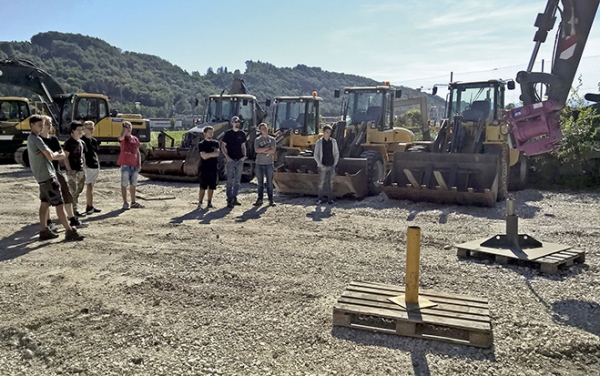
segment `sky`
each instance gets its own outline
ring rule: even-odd
[[[0,41],[26,41],[39,32],[54,31],[82,34],[99,38],[123,50],[156,55],[190,72],[197,71],[204,75],[208,68],[228,67],[229,72],[239,68],[244,73],[246,60],[267,62],[279,67],[293,67],[299,64],[321,68],[328,71],[358,75],[399,84],[424,77],[450,76],[450,72],[476,72],[517,65],[527,66],[533,49],[534,22],[537,14],[543,12],[547,0],[302,0],[239,0],[145,0],[78,0],[30,0],[26,1],[0,0],[3,15],[0,30]],[[600,11],[596,16],[583,56],[600,56]],[[540,52],[540,58],[551,59],[554,35],[550,35]]]

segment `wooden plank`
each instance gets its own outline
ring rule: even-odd
[[[364,306],[359,307],[342,303],[337,303],[334,307],[334,313],[340,313],[340,312],[384,318],[395,320],[416,321],[427,324],[446,326],[459,329],[484,331],[491,330],[491,324],[457,318],[456,319],[431,315],[414,311],[409,312],[403,311],[383,309]]]
[[[461,300],[467,302],[479,303],[488,304],[488,299],[484,298],[476,297],[465,295],[442,292],[438,292],[433,290],[425,289],[419,289],[420,295],[432,296],[437,297],[441,297],[451,299]],[[389,291],[394,293],[392,294],[399,295],[405,293],[404,287],[394,285],[372,282],[354,281],[349,284],[349,286],[371,288],[380,289]]]
[[[466,313],[478,315],[484,315],[489,316],[489,309],[487,308],[467,306],[465,305],[455,304],[454,301],[442,298],[431,298],[428,300],[438,304],[437,308],[440,310],[461,313]],[[389,296],[384,296],[367,294],[351,291],[345,291],[340,298],[340,299],[344,298],[358,300],[360,299],[368,301],[397,305],[388,300]]]

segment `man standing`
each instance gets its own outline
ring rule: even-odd
[[[73,209],[77,217],[82,217],[86,215],[85,212],[82,213],[78,211],[78,200],[79,196],[83,190],[85,183],[84,161],[85,145],[81,139],[83,132],[83,126],[81,122],[77,121],[73,121],[70,126],[71,128],[71,137],[64,142],[64,150],[66,157],[64,161],[67,172],[67,179],[70,192],[73,198]]]
[[[198,208],[201,210],[205,192],[208,188],[207,204],[206,208],[213,208],[212,201],[213,193],[216,188],[218,180],[218,156],[220,155],[219,144],[218,142],[212,139],[214,131],[213,126],[206,126],[203,130],[204,138],[198,145],[198,149],[201,157],[200,176],[200,184]]]
[[[136,136],[132,136],[132,124],[124,120],[122,132],[118,137],[120,144],[120,153],[118,158],[117,165],[121,166],[121,190],[123,202],[122,210],[128,210],[130,207],[127,198],[127,187],[129,186],[131,201],[131,208],[143,208],[144,206],[136,202],[136,190],[138,174],[141,169],[141,156],[139,152],[140,143]]]
[[[227,181],[226,185],[227,201],[227,207],[231,208],[237,205],[241,205],[237,198],[238,191],[240,186],[244,160],[246,159],[246,136],[244,132],[240,130],[241,122],[239,116],[233,116],[231,119],[232,128],[225,133],[222,142],[222,151],[225,155],[226,163]]]
[[[335,175],[335,168],[339,160],[339,151],[336,140],[330,137],[332,130],[331,126],[325,125],[323,128],[323,136],[315,143],[314,158],[317,163],[319,176],[318,191],[318,200],[317,204],[320,205],[323,201],[323,190],[325,185],[327,185],[328,199],[328,203],[332,205],[336,203],[333,199],[333,183]]]
[[[43,125],[43,118],[37,114],[30,117],[30,124],[31,132],[27,140],[28,155],[32,172],[39,186],[41,204],[39,210],[39,216],[41,229],[39,237],[40,240],[47,240],[59,237],[47,228],[47,217],[50,204],[55,207],[58,218],[66,231],[65,236],[65,240],[69,241],[76,240],[82,240],[85,238],[79,234],[75,228],[71,227],[64,210],[64,203],[59,182],[56,177],[56,172],[51,162],[55,158],[59,157],[58,153],[52,152],[39,136],[42,131]]]
[[[257,179],[258,189],[258,196],[257,200],[254,204],[254,206],[260,206],[263,204],[264,188],[264,180],[266,177],[266,183],[269,206],[275,206],[273,199],[273,185],[274,163],[274,156],[276,149],[276,142],[275,138],[269,135],[267,125],[264,123],[259,124],[260,137],[257,137],[254,142],[254,147],[256,154],[256,164],[255,171]]]
[[[84,168],[85,172],[86,198],[86,209],[85,213],[88,214],[98,213],[102,211],[94,207],[93,202],[93,189],[99,175],[99,161],[98,157],[99,145],[98,141],[93,136],[95,125],[93,121],[86,121],[83,123],[84,131],[84,136],[81,138],[85,145],[85,164]]]

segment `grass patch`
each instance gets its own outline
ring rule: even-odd
[[[166,134],[170,136],[174,139],[174,144],[172,144],[176,147],[180,145],[181,145],[182,140],[183,136],[187,131],[183,130],[185,131],[165,131]],[[154,147],[158,146],[158,136],[161,132],[151,132],[151,137],[150,144]],[[168,138],[166,142],[168,147],[169,145],[170,147],[170,141]]]

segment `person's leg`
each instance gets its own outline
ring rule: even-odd
[[[333,201],[333,184],[335,176],[335,168],[334,166],[330,166],[328,171],[328,182],[327,180],[328,186],[328,201]]]
[[[212,203],[212,199],[214,191],[213,189],[208,189],[207,199],[208,203]]]
[[[58,181],[60,185],[60,190],[63,198],[64,204],[64,209],[69,219],[73,218],[74,216],[73,202],[73,198],[70,192],[67,181],[65,177],[62,173],[58,172],[56,176]]]
[[[71,194],[72,198],[72,202],[73,210],[77,212],[77,201],[76,197],[77,187],[77,183],[76,172],[72,172],[69,174],[67,174],[67,178],[66,178],[70,194]]]
[[[39,209],[40,229],[41,233],[42,232],[47,230],[47,220],[49,217],[49,206],[50,206],[49,202],[47,202],[41,201]]]
[[[235,161],[235,165],[234,182],[232,190],[232,194],[234,198],[234,200],[237,200],[237,197],[241,182],[241,178],[243,170],[243,161],[239,160]]]
[[[127,196],[127,188],[129,184],[129,171],[128,166],[121,166],[121,190],[124,207],[128,205]]]
[[[140,204],[136,201],[136,190],[138,178],[138,168],[136,167],[131,167],[130,174],[131,172],[129,184],[130,184],[130,192],[132,205],[130,206],[133,208],[144,208],[144,206]]]
[[[74,212],[72,203],[68,203],[64,204],[64,210],[65,210],[68,217],[69,218],[75,217],[74,216]]]
[[[205,193],[205,189],[201,188],[199,190],[199,203],[197,204],[202,205]],[[208,200],[210,203],[211,196],[210,198],[210,193],[209,196]]]
[[[268,198],[271,203],[273,202],[273,183],[274,167],[271,163],[271,165],[266,165],[265,168],[266,182],[267,194]]]
[[[93,207],[93,183],[87,183],[86,186],[86,209],[94,208]]]
[[[325,183],[325,180],[327,172],[326,167],[322,167],[324,168],[318,168],[318,200],[322,202],[323,196],[323,191]]]
[[[264,196],[264,170],[263,165],[258,165],[258,163],[255,167],[255,173],[256,175],[258,188],[257,191],[258,196],[257,201],[262,201]]]
[[[226,183],[226,193],[227,201],[228,203],[232,201],[233,201],[233,191],[234,179],[235,167],[235,163],[236,162],[232,161],[226,163],[227,182]]]
[[[127,187],[121,187],[121,191],[122,195],[123,203],[126,204],[128,203],[127,198]]]
[[[58,205],[56,206],[55,207],[56,213],[62,226],[68,231],[72,231],[72,227],[71,227],[68,219],[64,209],[64,205]]]

